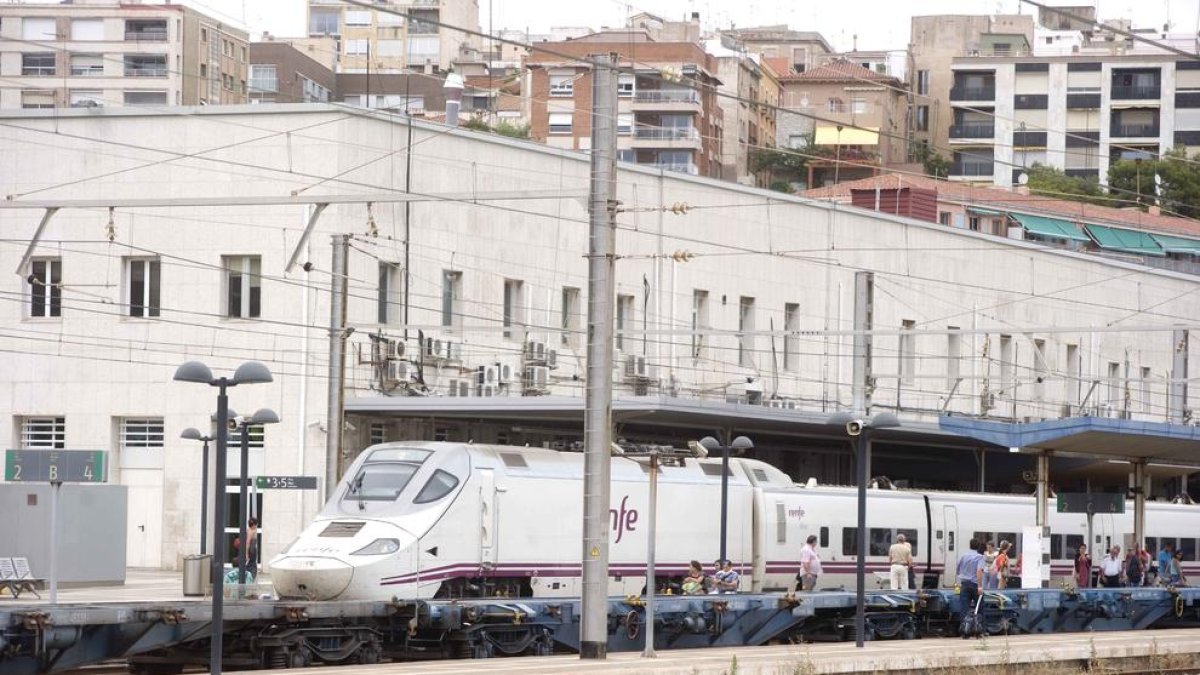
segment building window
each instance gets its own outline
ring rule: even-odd
[[[635,90],[635,78],[631,75],[618,75],[618,97],[633,97]]]
[[[168,93],[165,91],[124,91],[123,96],[124,104],[129,105],[166,105],[168,101]]]
[[[959,382],[961,369],[960,363],[962,344],[962,337],[960,333],[950,332],[947,337],[947,391],[952,391]],[[958,326],[947,326],[948,330],[953,331],[959,330]]]
[[[167,41],[167,20],[125,20],[125,41]]]
[[[1140,372],[1140,390],[1141,412],[1146,413],[1152,412],[1151,401],[1152,394],[1151,389],[1151,367],[1141,367]]]
[[[573,113],[549,113],[549,133],[554,134],[568,134],[572,133],[573,123]]]
[[[617,121],[617,133],[621,135],[628,135],[633,132],[634,122],[634,115],[631,113],[619,113]]]
[[[104,72],[103,56],[98,54],[71,54],[70,59],[70,74],[73,76],[101,76]]]
[[[387,441],[387,427],[386,423],[376,422],[371,422],[369,429],[369,444],[374,445],[384,443]]]
[[[125,273],[127,292],[128,316],[133,317],[156,317],[160,315],[160,261],[156,259],[126,259]]]
[[[203,27],[200,30],[200,38],[199,38],[201,42],[208,42],[208,29]]]
[[[370,26],[372,22],[371,15],[372,11],[347,10],[345,13],[345,25],[350,26]]]
[[[68,94],[68,102],[71,107],[83,107],[94,108],[103,106],[103,92],[98,90],[71,90]]]
[[[399,300],[402,282],[402,269],[399,264],[380,260],[378,269],[377,321],[381,324],[388,324],[401,317]]]
[[[1013,391],[1015,370],[1015,363],[1014,356],[1015,348],[1013,342],[1012,337],[1008,335],[1001,335],[999,339],[1000,349],[1000,358],[999,362],[1000,372],[1000,383],[1001,393],[1003,396],[1012,397],[1014,393]]]
[[[783,358],[784,369],[794,372],[799,370],[799,362],[800,340],[797,334],[800,329],[799,303],[786,303],[784,310],[784,328],[786,332],[783,342],[784,351]]]
[[[968,219],[968,226],[970,230],[978,232],[980,229],[980,217],[976,216],[970,216]]]
[[[627,342],[626,337],[620,332],[633,327],[634,308],[635,299],[633,295],[618,295],[616,307],[616,329],[618,333],[615,339],[615,349],[622,350]]]
[[[838,113],[845,112],[845,105],[841,98],[836,97],[832,97],[827,100],[827,111],[833,113]]]
[[[951,212],[940,211],[939,213],[938,220],[939,224],[949,226],[951,223]]]
[[[462,290],[462,273],[458,271],[444,270],[442,276],[442,312],[441,325],[445,327],[456,327],[461,326],[462,318],[461,312]]]
[[[867,104],[866,99],[856,98],[851,100],[851,112],[857,114],[864,114],[867,110]]]
[[[1114,408],[1118,409],[1122,408],[1121,381],[1121,367],[1119,362],[1109,362],[1107,367],[1108,393],[1107,399],[1110,405]]]
[[[55,92],[52,90],[28,90],[21,92],[21,107],[24,109],[50,109],[55,107]]]
[[[124,73],[126,77],[165,77],[167,73],[167,63],[165,55],[132,54],[124,56]]]
[[[23,40],[32,41],[42,41],[53,40],[58,37],[55,18],[41,18],[27,17],[22,19],[22,28],[21,35]]]
[[[335,9],[333,10],[319,10],[314,8],[310,11],[309,22],[309,34],[313,36],[322,35],[336,35],[340,34],[339,26],[340,18],[340,11]]]
[[[261,256],[227,256],[222,258],[225,272],[226,298],[226,316],[232,318],[258,318],[261,314]]]
[[[503,312],[503,338],[510,339],[514,337],[514,331],[510,330],[513,326],[522,326],[524,322],[524,305],[523,282],[519,280],[506,279],[504,283]]]
[[[911,333],[915,328],[915,320],[902,320],[902,332],[899,338],[899,375],[901,384],[912,385],[915,381],[916,352],[915,345],[915,336]]]
[[[365,39],[344,40],[345,50],[345,54],[350,55],[369,55],[369,40]]]
[[[916,108],[915,122],[916,130],[923,132],[928,132],[930,123],[929,118],[929,105],[918,105]]]
[[[704,358],[706,338],[706,330],[710,327],[709,316],[709,293],[705,290],[693,290],[692,323],[692,359],[699,359]]]
[[[87,19],[72,19],[70,22],[70,32],[71,40],[76,41],[99,41],[104,40],[103,19],[95,18]]]
[[[33,416],[21,418],[21,429],[20,448],[28,450],[44,450],[65,449],[65,417],[43,416]]]
[[[930,70],[917,70],[917,95],[928,96],[930,89]]]
[[[253,92],[278,92],[277,69],[275,65],[257,64],[253,64],[249,66],[250,72],[250,87]]]
[[[576,76],[573,72],[572,74],[551,74],[549,77],[549,92],[551,96],[555,96],[568,97],[573,96],[573,87]]]
[[[1065,399],[1070,403],[1077,403],[1080,401],[1082,364],[1079,346],[1074,344],[1068,344],[1066,347],[1066,366]]]
[[[751,297],[742,296],[739,301],[738,340],[738,364],[745,367],[754,367],[755,336],[751,334],[755,329],[755,315],[754,311],[755,299]]]
[[[52,53],[24,53],[22,56],[22,70],[21,74],[25,76],[51,76],[56,74],[56,66],[55,55]]]
[[[560,326],[562,331],[561,341],[563,345],[575,346],[578,342],[578,333],[580,329],[581,318],[580,305],[580,289],[573,287],[563,287],[561,295],[561,322]]]
[[[60,259],[36,259],[31,262],[31,272],[27,279],[30,301],[29,312],[31,317],[61,317],[61,281],[62,264]]]
[[[163,453],[165,433],[163,418],[122,418],[119,422],[119,461],[122,468],[161,468],[163,464]]]
[[[1046,344],[1044,339],[1036,339],[1033,341],[1034,379],[1034,395],[1033,397],[1035,401],[1042,401],[1044,397],[1044,383],[1047,378],[1048,370],[1046,358]]]

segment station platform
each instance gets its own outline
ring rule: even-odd
[[[1174,629],[1157,631],[1001,636],[976,639],[952,638],[869,642],[860,650],[851,643],[826,643],[734,648],[718,648],[659,651],[656,658],[648,659],[635,652],[610,653],[605,661],[583,661],[573,655],[323,667],[321,675],[451,675],[512,674],[529,675],[713,675],[805,675],[870,672],[895,674],[984,672],[1077,673],[1087,670],[1114,673],[1144,673],[1181,672],[1193,667],[1200,673],[1200,629]]]

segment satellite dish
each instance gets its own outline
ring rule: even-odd
[[[1018,175],[1018,184],[1023,186],[1028,184],[1029,180],[1029,177],[1027,173],[1023,172]]]

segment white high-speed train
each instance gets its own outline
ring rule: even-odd
[[[356,459],[319,516],[269,566],[279,596],[318,599],[410,599],[504,594],[516,596],[575,596],[581,593],[583,454],[535,448],[427,442],[393,442],[369,447]],[[825,570],[819,587],[854,584],[856,492],[852,487],[804,487],[776,468],[757,460],[730,458],[727,554],[741,574],[741,591],[793,589],[800,548],[808,535],[817,534]],[[1034,524],[1034,504],[1031,497],[871,489],[868,500],[869,543],[868,572],[887,570],[886,550],[898,532],[913,542],[917,572],[935,575],[941,585],[953,585],[956,559],[973,537],[1016,542],[1022,526]],[[683,576],[693,558],[708,566],[719,554],[721,460],[686,460],[682,466],[665,466],[660,473],[656,553],[658,582]],[[617,456],[612,459],[609,595],[641,593],[646,581],[648,466],[646,460]],[[1197,572],[1197,538],[1200,534],[1200,507],[1150,502],[1146,514],[1147,546],[1152,550],[1169,541],[1185,554],[1184,572]],[[1052,575],[1069,577],[1075,548],[1086,538],[1085,515],[1051,513]],[[1097,561],[1112,542],[1126,547],[1132,530],[1132,507],[1123,515],[1096,515],[1092,547]]]

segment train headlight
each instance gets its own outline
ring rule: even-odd
[[[393,553],[399,550],[399,541],[395,539],[386,538],[382,538],[376,540],[364,547],[352,553],[352,555],[384,555]]]

